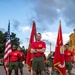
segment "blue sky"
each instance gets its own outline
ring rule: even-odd
[[[52,50],[54,50],[55,42],[56,44],[57,33],[59,25],[60,18],[61,20],[62,28],[64,43],[66,43],[69,39],[70,32],[71,33],[73,33],[73,30],[75,27],[75,0],[0,0],[0,30],[4,32],[7,30],[8,22],[8,20],[10,20],[11,28],[11,32],[17,33],[16,34],[18,38],[19,36],[21,43],[21,47],[23,44],[26,48],[28,47],[28,43],[31,29],[33,19],[34,21],[35,19],[37,30],[37,32],[41,32],[42,34],[42,39],[45,40],[46,40],[47,45],[47,49],[46,53],[50,52],[49,51],[48,48],[49,50],[49,42],[52,42]]]

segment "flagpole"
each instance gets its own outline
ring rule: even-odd
[[[50,53],[51,51],[51,41],[50,43]]]

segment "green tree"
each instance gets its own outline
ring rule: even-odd
[[[6,40],[7,32],[3,33],[4,32],[0,31],[0,58],[4,57],[3,56],[4,51],[5,49]],[[11,33],[10,37],[12,46],[14,43],[17,47],[20,43],[19,38],[15,36],[17,35],[15,33]]]
[[[5,41],[6,41],[5,37],[5,33],[4,35],[2,31],[0,31],[0,53],[3,53],[4,51],[5,46],[4,48],[5,45]]]
[[[22,52],[26,55],[27,55],[27,51],[27,50],[29,50],[24,48],[26,47],[22,46]]]
[[[10,38],[11,36],[10,40],[11,38],[11,42],[12,46],[13,44],[17,46],[19,46],[20,42],[19,43],[19,38],[15,36],[17,35],[15,33],[11,33]]]

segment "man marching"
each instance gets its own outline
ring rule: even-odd
[[[72,65],[72,58],[74,53],[69,50],[69,45],[67,44],[66,43],[65,48],[66,48],[64,52],[65,57],[64,55],[65,59],[66,70],[68,70],[69,75],[71,75]]]
[[[37,33],[36,36],[36,42],[33,42],[32,45],[31,49],[31,53],[35,54],[34,55],[32,62],[32,65],[33,75],[36,75],[36,71],[38,70],[38,67],[41,72],[41,75],[45,75],[44,72],[45,67],[44,60],[44,53],[46,49],[46,45],[45,42],[41,41],[41,33]]]
[[[20,59],[18,63],[18,67],[20,70],[21,75],[23,75],[23,67],[24,63],[23,63],[25,60],[25,56],[23,52],[22,53],[20,45],[17,49],[19,53],[20,57]]]
[[[8,65],[9,75],[11,75],[13,69],[15,71],[15,75],[18,75],[18,61],[20,56],[18,51],[17,50],[15,45],[13,45],[12,48],[12,52],[9,53],[8,57],[9,61]]]

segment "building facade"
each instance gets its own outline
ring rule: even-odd
[[[70,50],[74,51],[75,54],[75,28],[73,31],[74,31],[71,35],[70,33],[69,40],[69,42],[68,43],[70,47]],[[75,60],[75,55],[74,56],[74,62]]]

